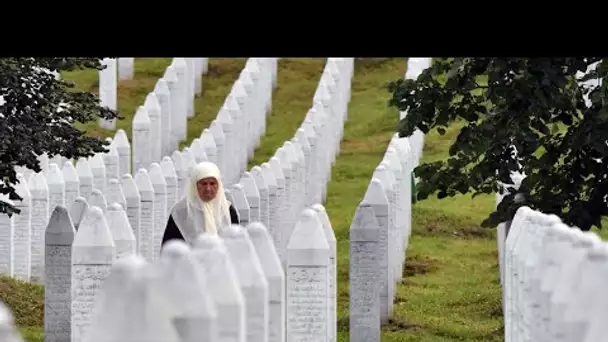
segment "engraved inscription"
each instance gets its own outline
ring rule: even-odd
[[[45,336],[45,341],[50,342],[61,342],[70,340],[71,312],[71,269],[72,265],[71,260],[71,246],[62,246],[46,245],[45,276],[45,307],[44,314]]]
[[[327,316],[328,310],[327,304],[328,298],[328,271],[327,267],[292,267],[288,269],[287,290],[287,340],[291,342],[323,342],[328,340],[328,320]]]
[[[351,242],[351,253],[350,262],[352,266],[351,269],[349,289],[350,289],[350,323],[351,329],[357,329],[355,334],[361,342],[367,340],[361,334],[373,334],[375,330],[379,335],[380,319],[380,298],[379,294],[380,284],[379,277],[380,271],[379,269],[380,261],[378,257],[378,242]]]
[[[32,199],[31,216],[31,282],[43,282],[44,274],[44,237],[46,226],[48,222],[48,202],[45,198],[44,200]]]
[[[166,193],[155,193],[154,210],[154,221],[153,240],[153,244],[154,258],[156,259],[160,254],[160,247],[162,239],[164,232],[164,228],[166,221],[166,216],[165,218],[167,208],[166,203]]]
[[[140,238],[139,251],[142,256],[149,260],[153,260],[153,255],[154,251],[153,246],[154,218],[154,201],[141,201],[140,228]]]
[[[10,219],[7,215],[3,214],[0,217],[0,273],[11,276],[13,275],[13,268],[12,264],[13,260],[12,249],[11,251],[13,234],[14,225],[13,227],[14,217]]]
[[[13,253],[14,257],[13,262],[14,272],[14,276],[18,279],[25,281],[29,281],[30,275],[30,250],[31,242],[30,219],[30,209],[28,205],[17,205],[21,212],[20,214],[15,214],[13,243],[14,243]],[[20,201],[17,202],[21,204]]]
[[[138,206],[128,206],[127,209],[127,214],[128,220],[130,224],[136,239],[136,251],[139,251],[140,241],[140,207]]]
[[[71,310],[72,342],[82,342],[87,329],[90,325],[96,299],[100,292],[102,283],[110,273],[111,265],[73,265],[72,280],[72,301]]]

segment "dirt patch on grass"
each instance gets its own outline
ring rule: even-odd
[[[465,239],[493,239],[494,235],[492,229],[473,226],[463,227],[445,227],[432,224],[428,224],[423,230],[423,234],[431,236],[441,234],[449,235]]]
[[[383,325],[382,330],[392,332],[396,332],[421,328],[421,325],[414,323],[407,322],[403,321],[399,321],[394,319],[389,319],[389,321],[387,324]]]
[[[339,317],[337,321],[337,331],[346,332],[350,331],[349,330],[349,317]]]
[[[216,77],[221,75],[222,73],[222,69],[217,65],[212,65],[210,62],[208,65],[208,68],[206,76],[211,77]]]
[[[491,230],[487,228],[475,227],[466,227],[453,231],[453,235],[466,238],[488,238],[488,239],[493,237],[492,231]]]
[[[488,313],[490,317],[503,317],[503,311],[501,302],[498,303],[500,304],[490,309]]]
[[[403,273],[404,277],[410,277],[419,275],[423,275],[437,270],[437,260],[431,258],[427,256],[415,255],[411,257],[408,256],[403,267]]]

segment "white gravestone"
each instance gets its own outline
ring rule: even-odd
[[[93,182],[92,187],[99,189],[103,193],[105,192],[107,179],[106,174],[106,167],[103,158],[102,154],[97,153],[89,159],[89,165],[92,172],[93,178]]]
[[[226,141],[224,133],[220,123],[215,120],[209,125],[209,130],[211,133],[216,144],[216,152],[217,160],[216,164],[220,169],[223,174],[229,174],[229,171],[226,165],[227,160],[233,159],[235,156],[228,156],[224,154],[225,152],[224,148]]]
[[[116,249],[116,260],[120,259],[136,253],[136,241],[126,213],[121,205],[117,203],[113,203],[108,206],[106,213],[106,219],[112,235]]]
[[[150,139],[149,143],[150,155],[150,162],[159,162],[162,156],[161,151],[162,132],[163,127],[161,125],[161,108],[158,100],[154,92],[150,92],[147,96],[144,105],[147,111],[150,121]]]
[[[381,302],[381,319],[383,324],[388,322],[388,319],[392,316],[394,279],[393,276],[393,269],[390,264],[390,252],[389,248],[390,244],[388,217],[389,211],[389,203],[381,183],[378,179],[374,178],[369,185],[363,201],[371,205],[373,209],[380,228],[380,246],[381,274],[380,278],[381,284],[381,290],[380,294]]]
[[[172,64],[178,79],[178,85],[179,93],[177,111],[177,121],[179,122],[178,131],[177,130],[179,141],[186,139],[187,135],[188,103],[188,86],[187,77],[188,71],[186,62],[184,58],[174,58]]]
[[[289,203],[286,203],[287,196],[287,192],[285,180],[280,162],[277,157],[272,157],[269,162],[271,168],[276,179],[277,185],[277,191],[275,209],[275,218],[276,222],[272,231],[272,237],[283,265],[285,265],[286,259],[285,250],[286,240],[289,237],[284,235],[284,226],[286,223],[285,214],[286,216],[286,207]]]
[[[190,118],[194,116],[194,102],[195,92],[196,74],[194,60],[193,58],[185,58],[186,66],[187,66],[186,73],[186,89],[185,93],[186,101],[186,108],[187,118]]]
[[[217,164],[217,150],[215,141],[213,136],[210,131],[206,127],[201,134],[200,138],[206,154],[209,160],[210,161]]]
[[[79,195],[87,198],[92,190],[93,188],[93,174],[89,164],[89,161],[85,158],[79,158],[76,164],[75,168],[78,176],[79,182]]]
[[[172,240],[165,245],[160,256],[160,262],[158,266],[160,274],[159,285],[162,290],[162,300],[166,302],[165,308],[170,312],[171,320],[182,342],[216,342],[218,337],[217,313],[213,301],[207,288],[207,280],[203,272],[198,266],[193,254],[190,253],[190,248],[181,240]],[[208,279],[213,282],[218,279]]]
[[[77,231],[81,221],[88,208],[88,203],[85,198],[81,197],[77,197],[74,201],[69,208],[69,214],[76,231]]]
[[[390,173],[385,164],[381,163],[375,170],[372,177],[381,181],[384,191],[389,203],[388,212],[389,240],[389,244],[388,244],[390,252],[389,257],[389,263],[393,269],[393,278],[396,281],[402,280],[399,276],[399,269],[403,269],[401,257],[403,255],[402,246],[403,237],[397,229],[395,222],[396,210],[395,212],[396,204],[395,206],[396,197],[393,184],[394,184],[394,178],[392,178]]]
[[[43,173],[35,173],[31,175],[29,182],[29,188],[31,196],[31,249],[31,281],[37,283],[44,283],[44,236],[49,217],[49,192],[46,179]]]
[[[278,205],[277,201],[278,201],[277,197],[278,193],[277,180],[271,167],[269,163],[263,163],[261,166],[262,172],[262,176],[268,188],[268,225],[266,226],[271,237],[274,242],[274,230],[277,229],[278,225],[276,221],[278,215],[277,211]]]
[[[96,298],[104,281],[110,273],[110,268],[116,257],[116,250],[112,235],[106,221],[104,214],[100,208],[92,206],[86,212],[74,239],[72,253],[72,273],[71,342],[83,342],[83,337],[90,325]]]
[[[173,163],[170,157],[165,156],[160,164],[166,184],[166,198],[167,204],[166,209],[167,217],[171,210],[177,201],[178,200],[177,193],[177,174],[173,165]]]
[[[104,69],[99,71],[99,91],[100,107],[106,107],[112,110],[117,110],[117,89],[118,85],[117,74],[117,63],[116,59],[108,58],[103,58],[102,63],[105,67]],[[100,128],[115,130],[116,119],[109,120],[101,119],[100,124]]]
[[[179,151],[174,151],[171,156],[173,164],[177,177],[177,198],[176,196],[177,201],[183,197],[185,193],[184,193],[188,176],[186,163],[185,165],[182,155]]]
[[[31,223],[32,219],[30,210],[31,206],[31,197],[26,180],[22,174],[17,174],[17,178],[19,182],[15,185],[15,192],[23,199],[14,201],[14,206],[22,212],[15,214],[14,224],[13,245],[13,276],[18,279],[24,281],[29,281],[31,272]]]
[[[287,249],[286,292],[286,299],[287,341],[300,342],[308,341],[323,342],[329,341],[331,330],[328,323],[328,302],[330,297],[329,276],[330,250],[324,234],[322,225],[314,211],[310,209],[305,209],[300,216],[291,236]]]
[[[110,206],[113,202],[119,204],[122,208],[126,208],[126,199],[122,190],[122,188],[119,179],[110,179],[108,182],[108,186],[106,192],[106,201]]]
[[[89,329],[86,335],[86,342],[131,341],[168,342],[181,342],[178,337],[170,321],[166,310],[162,307],[162,303],[158,300],[159,294],[155,292],[151,273],[152,267],[140,255],[131,255],[116,261],[112,266],[110,274],[105,281],[95,303],[95,312]]]
[[[70,341],[71,331],[71,301],[72,245],[75,234],[74,226],[67,210],[63,205],[59,205],[55,209],[50,219],[45,235],[45,259],[44,326],[45,342],[61,342]]]
[[[72,204],[76,198],[80,197],[80,180],[77,172],[74,166],[70,161],[65,161],[62,168],[62,173],[63,179],[65,183],[65,206],[69,208]]]
[[[329,312],[329,322],[332,334],[330,340],[334,342],[337,338],[337,262],[337,251],[336,238],[328,215],[323,205],[319,204],[316,204],[311,207],[317,213],[319,221],[322,223],[323,230],[330,249],[330,262],[329,266],[330,282],[330,299],[328,308]]]
[[[151,122],[146,109],[144,106],[139,106],[134,117],[132,124],[132,139],[133,143],[132,150],[133,155],[132,160],[132,170],[138,170],[146,167],[152,162],[151,157],[152,146],[151,141]]]
[[[170,119],[171,123],[169,127],[171,131],[169,137],[170,141],[170,145],[168,147],[168,151],[176,149],[180,140],[179,134],[180,128],[180,123],[178,115],[181,97],[181,93],[179,85],[179,80],[176,74],[175,68],[171,65],[166,68],[163,78],[165,81],[170,92],[170,97],[171,109],[170,113],[171,117]]]
[[[284,162],[277,157],[271,157],[270,162],[276,175],[276,169],[281,169],[281,173],[284,177],[284,190],[281,203],[283,204],[280,211],[282,214],[281,221],[281,229],[278,230],[282,236],[280,238],[281,245],[278,247],[280,256],[282,256],[282,260],[285,266],[286,254],[286,247],[290,238],[291,232],[295,223],[294,221],[295,215],[293,198],[294,194],[292,190],[294,186],[290,167],[288,163]]]
[[[265,178],[264,179],[263,170],[258,166],[254,166],[251,170],[251,175],[252,175],[259,193],[260,202],[259,211],[259,221],[263,223],[266,227],[269,226],[269,188]]]
[[[134,180],[130,174],[124,174],[121,179],[121,184],[126,200],[127,205],[126,210],[128,219],[136,239],[136,250],[139,254],[140,248],[140,243],[141,237],[140,228],[141,206],[141,197],[137,186]]]
[[[12,243],[14,235],[14,223],[15,217],[14,215],[10,217],[5,213],[0,214],[0,273],[11,278],[13,275],[14,266],[13,261],[14,247]],[[9,200],[8,195],[0,194],[0,200],[10,205],[14,205],[13,201]]]
[[[242,185],[249,205],[250,217],[250,222],[260,222],[260,194],[258,190],[257,186],[253,177],[250,173],[246,171],[243,174],[239,183]]]
[[[268,284],[258,256],[246,230],[242,227],[238,225],[232,225],[221,230],[221,236],[223,237],[231,259],[236,268],[238,280],[245,299],[246,311],[247,342],[268,342]]]
[[[186,169],[187,175],[189,175],[196,164],[196,160],[193,153],[192,152],[189,147],[185,147],[181,153],[183,162]]]
[[[250,238],[260,260],[268,285],[269,313],[268,317],[269,323],[269,342],[285,342],[285,275],[279,258],[271,238],[263,224],[259,223],[251,223],[247,228]]]
[[[118,173],[121,177],[125,174],[131,173],[131,146],[128,138],[125,131],[122,129],[118,129],[113,139],[113,143],[119,155]]]
[[[197,138],[193,139],[190,145],[190,149],[194,155],[195,161],[197,164],[203,161],[204,161],[208,160],[201,141],[200,138]]]
[[[161,127],[160,136],[161,156],[169,154],[171,150],[170,140],[171,126],[171,94],[169,89],[165,80],[161,78],[157,82],[154,91],[156,95],[160,109],[160,123]]]
[[[154,192],[154,220],[153,243],[153,247],[154,259],[157,259],[160,254],[160,247],[168,218],[167,195],[167,184],[165,180],[161,166],[157,163],[151,163],[149,171],[150,180],[153,186]]]
[[[231,192],[233,200],[234,200],[233,205],[238,212],[239,220],[240,225],[245,226],[251,222],[250,213],[250,208],[247,197],[243,188],[242,184],[234,184],[232,187]]]
[[[150,261],[154,259],[154,214],[155,210],[154,195],[154,189],[146,169],[139,169],[135,177],[135,182],[139,191],[141,202],[139,224],[139,248],[138,252],[145,258]]]
[[[91,193],[89,197],[87,202],[92,206],[96,206],[99,207],[104,213],[107,209],[107,202],[101,190],[97,189],[94,188]]]
[[[140,308],[144,304],[141,296],[135,296],[132,290],[138,279],[144,278],[143,273],[148,270],[146,261],[138,255],[132,255],[115,261],[111,268],[110,274],[103,283],[100,291],[94,302],[94,312],[92,316],[90,326],[86,333],[85,342],[102,342],[126,339],[130,337],[122,328],[127,324],[131,331],[143,319],[148,319],[137,315],[129,316],[133,311],[128,309],[136,306]]]
[[[109,179],[117,179],[120,177],[119,168],[119,162],[120,156],[116,147],[113,142],[108,148],[107,152],[103,154],[103,159],[106,169],[106,181],[109,181]]]
[[[49,189],[49,217],[51,216],[54,210],[57,205],[65,205],[65,183],[60,169],[58,165],[54,163],[49,164],[49,168],[47,176],[47,182]]]
[[[381,267],[380,252],[380,228],[371,205],[361,203],[358,208],[350,228],[350,256],[349,291],[350,307],[349,311],[350,319],[350,340],[354,342],[381,342],[380,319],[380,271]]]
[[[218,322],[219,336],[218,341],[223,342],[246,342],[246,329],[245,300],[238,281],[236,271],[231,261],[226,248],[221,238],[217,235],[203,234],[195,241],[193,254],[205,276],[209,280],[208,284],[208,289],[214,302],[218,315]]]

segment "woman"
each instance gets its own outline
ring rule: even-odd
[[[217,234],[219,229],[231,224],[239,224],[237,211],[226,198],[219,168],[212,162],[201,162],[192,169],[185,192],[185,196],[175,204],[171,212],[162,240],[161,247],[168,241],[175,239],[183,240],[191,246],[199,235],[205,232]]]

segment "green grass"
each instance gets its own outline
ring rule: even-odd
[[[382,341],[501,341],[501,311],[496,248],[494,232],[480,228],[479,223],[492,210],[494,196],[480,196],[473,200],[468,195],[439,201],[431,198],[414,206],[414,232],[411,241],[405,273],[409,275],[404,283],[398,287],[394,320],[383,328]],[[389,95],[385,88],[386,83],[405,74],[405,59],[393,59],[381,61],[358,60],[353,81],[351,102],[340,154],[334,166],[326,205],[338,242],[339,284],[339,340],[348,340],[348,232],[356,207],[364,195],[374,169],[380,161],[398,121],[398,111],[386,107]],[[285,140],[291,138],[310,107],[322,67],[322,60],[282,61],[279,73],[280,85],[274,99],[274,110],[267,126],[267,133],[250,164],[255,165],[267,160]],[[445,158],[448,148],[458,131],[454,128],[442,137],[432,132],[426,139],[424,162]],[[293,82],[292,87],[283,83],[283,79]]]
[[[493,196],[482,196],[472,199],[467,195],[439,201],[432,198],[416,204],[413,210],[414,229],[410,242],[405,270],[405,281],[397,287],[394,319],[383,328],[382,341],[390,342],[403,341],[502,341],[502,320],[498,274],[496,244],[493,231],[480,228],[479,223],[491,211],[494,201]],[[348,231],[356,208],[364,194],[374,169],[380,161],[398,121],[398,112],[386,106],[389,95],[385,88],[387,82],[402,77],[405,71],[405,59],[384,59],[380,60],[357,60],[352,89],[352,98],[340,153],[332,171],[332,181],[328,187],[327,209],[338,240],[339,284],[339,341],[348,341]],[[267,133],[249,166],[265,162],[285,140],[291,138],[307,112],[323,68],[324,59],[282,59],[279,64],[279,87],[273,97],[273,110],[267,123]],[[41,288],[20,284],[10,287],[13,281],[0,278],[0,300],[7,300],[15,312],[21,329],[28,332],[26,341],[42,341],[40,332],[42,328]],[[221,69],[220,76],[206,76],[209,84],[204,96],[205,104],[197,106],[197,116],[190,120],[189,141],[213,119],[243,64],[243,60],[223,60],[211,59],[210,64]],[[123,115],[132,115],[168,62],[160,60],[136,60],[136,77],[131,83],[132,94],[142,94],[140,100],[121,94],[120,107],[126,109]],[[431,132],[425,139],[424,162],[445,158],[449,146],[457,131],[453,127],[444,137]],[[89,77],[88,87],[95,87],[96,77]],[[217,89],[217,95],[209,95]],[[23,321],[32,318],[28,324]],[[20,308],[33,308],[28,311]]]
[[[417,203],[413,210],[414,231],[411,238],[404,273],[408,276],[398,287],[393,320],[382,329],[382,341],[501,341],[501,312],[496,245],[493,232],[480,228],[479,224],[492,208],[493,196],[480,196],[472,200],[469,195],[454,198],[442,200],[432,199]],[[328,188],[327,207],[338,241],[339,283],[339,341],[348,341],[348,233],[354,213],[365,192],[374,169],[380,161],[398,121],[398,112],[385,106],[390,94],[382,87],[389,81],[402,77],[405,66],[405,60],[391,60],[382,62],[357,62],[347,123],[340,154],[332,171],[332,180]],[[448,148],[458,131],[452,128],[444,137],[432,132],[425,140],[424,162],[446,158]]]
[[[195,116],[188,121],[188,135],[187,144],[199,136],[203,129],[208,127],[210,123],[216,116],[220,108],[245,64],[246,59],[223,59],[211,58],[209,62],[208,73],[203,76],[203,93],[195,98]],[[171,58],[136,58],[135,63],[135,74],[132,80],[124,80],[119,82],[118,89],[118,111],[123,120],[117,120],[116,129],[124,129],[130,140],[132,131],[131,126],[132,120],[138,107],[144,104],[146,96],[153,90],[158,79],[162,78],[166,68],[171,62]],[[98,70],[86,70],[84,71],[67,72],[61,75],[64,79],[76,82],[76,89],[84,91],[98,92]],[[86,131],[87,135],[102,138],[113,137],[116,131],[101,129],[97,121],[78,126]]]

